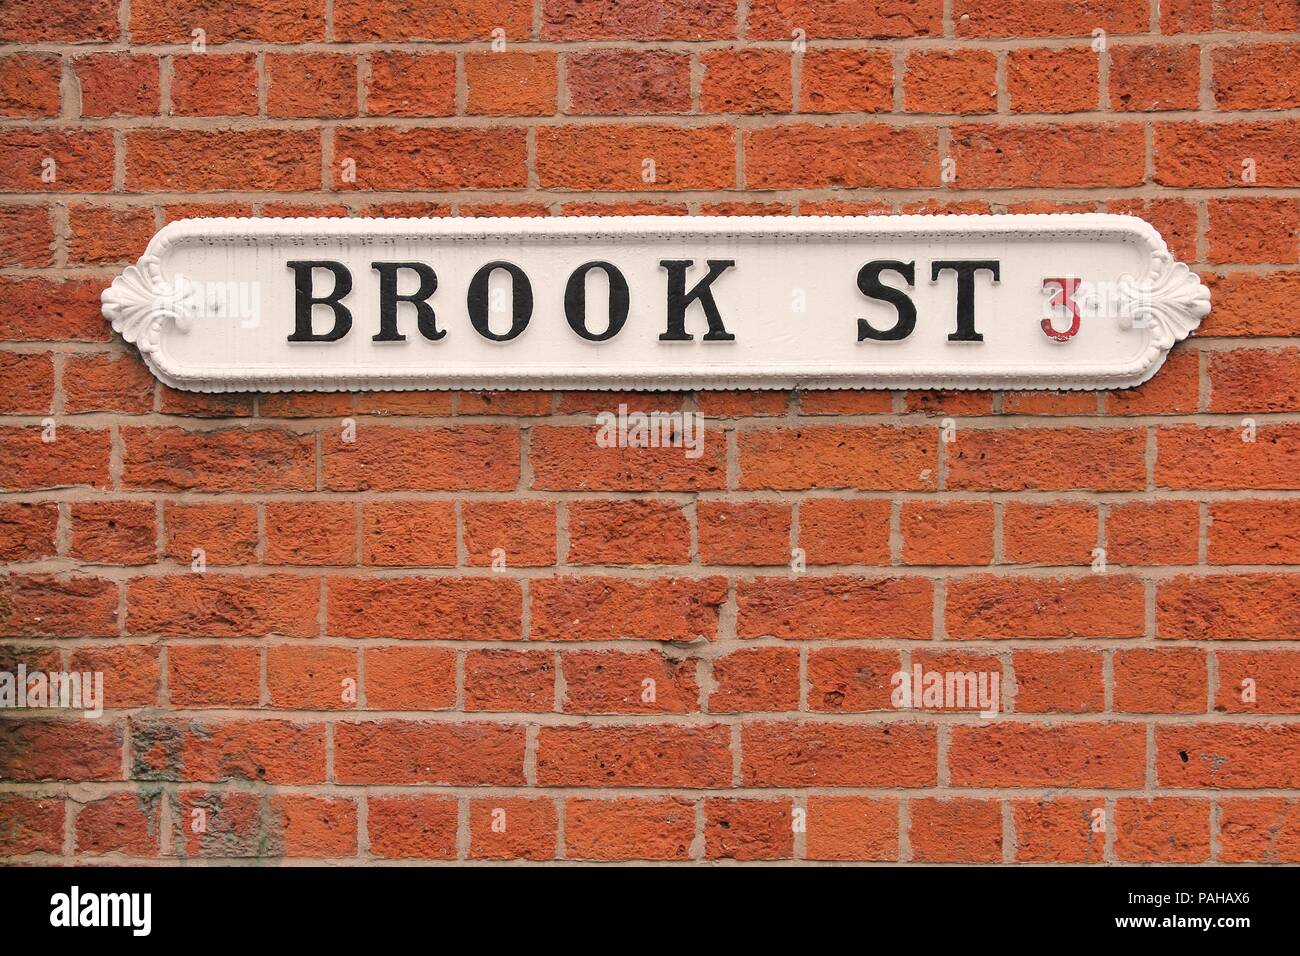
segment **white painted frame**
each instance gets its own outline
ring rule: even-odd
[[[129,267],[103,293],[103,314],[126,341],[135,344],[154,375],[172,387],[202,392],[451,389],[594,389],[646,390],[846,388],[938,389],[1115,389],[1141,384],[1157,372],[1171,346],[1188,336],[1210,309],[1209,291],[1186,265],[1174,260],[1156,229],[1135,216],[1084,214],[832,217],[578,217],[370,219],[364,218],[223,218],[183,220],[167,225],[154,236],[137,265]],[[1119,365],[1082,365],[1044,375],[1016,364],[964,373],[958,361],[947,374],[920,373],[904,364],[868,370],[852,365],[799,369],[648,368],[634,372],[608,373],[585,366],[563,366],[525,373],[508,366],[486,366],[446,373],[363,367],[352,369],[293,364],[268,369],[231,366],[185,367],[168,355],[165,338],[170,325],[183,332],[191,320],[163,268],[169,251],[184,245],[290,245],[308,255],[312,243],[342,239],[447,242],[493,239],[545,243],[579,240],[617,244],[630,238],[675,240],[723,237],[777,237],[794,245],[812,239],[850,239],[855,236],[873,239],[1038,239],[1048,246],[1057,239],[1134,243],[1148,266],[1145,275],[1118,277],[1149,338],[1138,360]]]

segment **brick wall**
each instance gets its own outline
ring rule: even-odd
[[[952,861],[1300,861],[1300,443],[1300,270],[1300,9],[1294,0],[741,0],[740,5],[684,0],[4,0],[0,27],[0,648],[6,668],[103,671],[109,708],[101,719],[0,712],[0,853],[10,858],[753,859]],[[195,215],[986,212],[1123,211],[1147,217],[1213,288],[1214,312],[1147,386],[1110,394],[885,393],[192,395],[161,388],[98,314],[98,292],[166,220]],[[634,409],[695,409],[707,416],[705,454],[597,448],[593,415],[624,400]],[[1003,714],[894,709],[890,675],[921,667],[1000,674]]]

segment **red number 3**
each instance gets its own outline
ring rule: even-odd
[[[1079,330],[1081,318],[1078,305],[1073,296],[1081,282],[1080,278],[1044,278],[1043,288],[1057,287],[1057,291],[1050,302],[1055,306],[1065,305],[1071,317],[1071,323],[1065,331],[1059,331],[1054,328],[1051,317],[1042,319],[1041,325],[1043,332],[1055,341],[1064,342],[1076,335]]]

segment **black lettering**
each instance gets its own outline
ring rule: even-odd
[[[435,312],[426,300],[437,290],[437,277],[433,268],[422,262],[372,262],[372,268],[380,274],[380,330],[371,340],[378,342],[392,342],[405,341],[405,336],[399,332],[397,318],[399,302],[407,302],[415,307],[419,332],[427,339],[435,341],[445,337],[446,331],[437,329]],[[419,278],[419,287],[414,293],[402,294],[397,293],[398,274],[401,269],[413,270]]]
[[[468,311],[472,325],[479,334],[488,339],[501,342],[512,340],[524,331],[531,317],[533,306],[533,296],[530,282],[522,269],[513,263],[497,260],[486,264],[476,272],[470,283],[467,296]],[[512,279],[512,325],[506,333],[499,335],[493,332],[489,325],[489,281],[491,273],[499,269],[508,272]]]
[[[692,341],[694,336],[685,331],[685,310],[697,300],[706,314],[709,330],[703,337],[703,341],[733,341],[736,337],[726,330],[712,293],[711,284],[723,271],[735,265],[735,260],[711,260],[706,260],[709,270],[706,276],[695,284],[688,294],[685,289],[686,272],[694,260],[661,260],[660,266],[668,271],[667,305],[667,331],[657,337],[662,341]]]
[[[974,303],[974,278],[977,271],[990,271],[994,283],[1000,282],[1000,262],[996,260],[937,260],[932,262],[931,281],[937,281],[942,271],[954,271],[957,276],[957,330],[947,336],[949,341],[965,341],[978,342],[983,341],[983,335],[976,331]]]
[[[349,294],[352,288],[352,278],[349,270],[340,262],[320,260],[316,261],[289,261],[286,266],[294,272],[295,296],[295,331],[287,337],[289,342],[332,342],[343,338],[351,328],[352,316],[349,309],[340,301]],[[312,317],[315,305],[329,306],[334,312],[334,324],[329,332],[317,335],[313,330]],[[324,297],[313,297],[313,272],[316,268],[330,271],[334,277],[334,286],[331,293]]]
[[[857,318],[857,340],[895,341],[905,339],[915,328],[917,313],[916,305],[907,293],[882,283],[879,276],[885,271],[897,273],[906,281],[908,288],[913,288],[915,283],[915,261],[905,263],[895,260],[874,260],[865,264],[860,270],[857,277],[858,288],[864,296],[893,305],[897,312],[897,321],[891,328],[884,330],[875,329],[865,318]]]
[[[629,290],[626,280],[620,271],[608,261],[591,261],[579,266],[571,275],[566,285],[564,303],[566,318],[572,329],[581,337],[590,341],[604,341],[610,339],[620,331],[626,321],[629,310]],[[607,274],[609,285],[608,308],[608,324],[603,333],[592,333],[586,326],[586,276],[593,269],[600,269]]]

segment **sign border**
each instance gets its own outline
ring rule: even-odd
[[[1194,271],[1174,259],[1155,227],[1135,216],[1099,213],[962,215],[675,217],[671,216],[448,218],[222,218],[177,220],[156,233],[136,265],[127,267],[102,294],[102,313],[127,342],[135,344],[155,377],[173,388],[202,392],[597,389],[673,391],[680,390],[817,389],[1073,390],[1126,388],[1144,383],[1159,370],[1170,348],[1191,333],[1210,309],[1210,292]],[[384,370],[284,365],[275,368],[213,367],[189,370],[170,364],[162,346],[162,331],[168,321],[185,330],[195,318],[161,268],[164,254],[175,245],[197,242],[209,244],[285,242],[300,246],[313,239],[373,236],[380,239],[492,239],[548,242],[582,239],[618,241],[631,237],[675,240],[692,236],[778,236],[791,243],[855,235],[916,240],[927,237],[1120,238],[1141,246],[1149,267],[1142,277],[1115,277],[1132,316],[1149,330],[1147,347],[1137,361],[1124,365],[1082,365],[1063,375],[1058,368],[1037,377],[1014,367],[984,369],[972,376],[919,375],[905,364],[865,370],[860,366],[820,369],[806,375],[779,370],[738,374],[734,367],[677,373],[669,369],[633,373],[603,372],[586,367],[520,372],[504,365],[413,376],[408,369]]]

